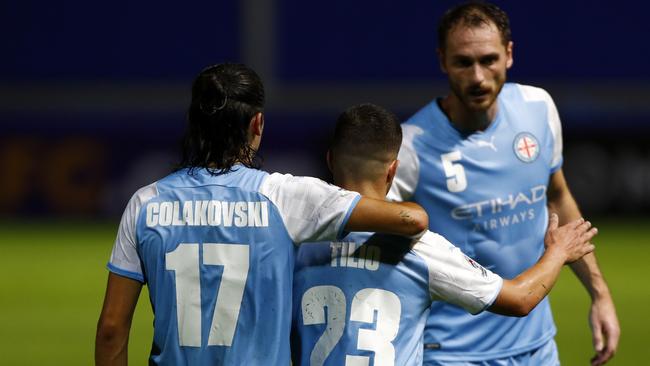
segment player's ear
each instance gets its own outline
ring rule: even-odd
[[[328,168],[331,173],[333,173],[333,172],[332,153],[330,149],[328,149],[326,155],[326,159]]]
[[[396,159],[389,165],[386,179],[387,187],[387,192],[389,191],[398,168],[399,164],[399,160]]]
[[[258,112],[252,117],[250,122],[249,125],[249,130],[250,132],[253,137],[257,136],[261,136],[263,131],[264,125],[264,119],[263,114],[262,112]]]
[[[444,51],[440,48],[437,48],[436,51],[438,58],[440,68],[443,73],[447,73],[447,70],[445,64],[445,55]]]
[[[513,42],[511,41],[509,41],[506,47],[506,68],[509,69],[510,69],[513,64]]]

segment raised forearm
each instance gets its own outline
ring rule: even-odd
[[[516,316],[525,316],[548,294],[554,285],[565,263],[574,261],[595,249],[590,241],[597,232],[597,228],[591,228],[591,224],[580,218],[558,228],[558,217],[554,213],[549,220],[549,226],[544,239],[546,250],[537,263],[512,280],[505,280],[502,288],[494,304],[489,310],[500,314]]]
[[[565,258],[551,252],[546,252],[535,265],[511,280],[505,280],[502,289],[494,303],[489,309],[489,311],[504,315],[515,316],[524,316],[534,309],[537,304],[548,294],[556,282],[565,260]]]

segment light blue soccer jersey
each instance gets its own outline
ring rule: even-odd
[[[292,341],[292,358],[295,366],[345,365],[406,366],[422,365],[422,336],[431,301],[450,301],[473,313],[481,312],[494,301],[502,286],[502,279],[474,262],[439,235],[428,232],[411,248],[410,239],[376,234],[350,234],[343,241],[302,244],[298,250],[294,286]]]
[[[291,316],[291,296],[294,260],[294,243],[313,240],[334,239],[344,226],[350,212],[360,197],[357,193],[345,191],[316,179],[277,174],[271,174],[237,165],[231,173],[213,176],[205,170],[196,169],[190,176],[187,170],[178,171],[136,192],[125,210],[108,267],[112,272],[147,284],[154,313],[154,337],[149,364],[160,365],[288,365],[290,361],[289,339]]]
[[[498,96],[498,111],[495,119],[485,131],[464,135],[454,128],[435,100],[416,113],[403,126],[404,138],[399,157],[400,165],[388,198],[399,200],[412,200],[422,205],[430,216],[430,229],[442,235],[479,263],[505,278],[513,278],[536,262],[544,251],[543,240],[548,219],[546,193],[550,175],[561,167],[562,159],[562,142],[559,116],[550,96],[543,89],[507,83]],[[485,312],[473,317],[457,306],[439,302],[433,304],[425,333],[425,359],[444,361],[480,361],[510,356],[537,348],[551,339],[556,332],[547,298],[525,318],[512,318]]]

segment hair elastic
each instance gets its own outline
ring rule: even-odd
[[[227,95],[224,95],[224,98],[222,104],[218,107],[212,104],[208,104],[208,106],[202,103],[199,104],[200,110],[205,114],[211,116],[215,114],[216,114],[216,112],[221,110],[225,108],[228,99]]]

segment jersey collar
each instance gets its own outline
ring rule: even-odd
[[[433,114],[433,121],[440,121],[434,128],[440,129],[444,134],[460,140],[466,139],[473,135],[481,134],[482,135],[490,135],[497,127],[501,123],[504,107],[500,93],[497,97],[498,108],[495,118],[484,131],[476,131],[468,134],[460,132],[449,119],[440,106],[441,97],[436,98],[431,104],[431,111]]]

